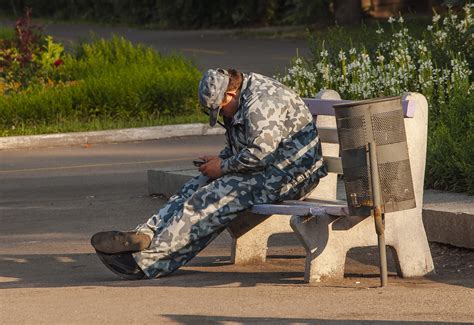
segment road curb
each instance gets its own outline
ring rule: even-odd
[[[433,209],[423,208],[423,220],[428,240],[430,241],[449,244],[453,246],[462,247],[472,249],[474,249],[474,213],[463,213],[435,210]]]
[[[0,150],[13,149],[21,149],[46,147],[67,146],[90,144],[127,142],[162,139],[183,136],[193,136],[216,135],[224,134],[225,130],[219,126],[213,128],[206,124],[198,123],[192,124],[184,124],[149,127],[87,132],[79,132],[26,136],[0,137]]]

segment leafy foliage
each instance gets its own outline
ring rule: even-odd
[[[91,43],[81,44],[75,53],[62,55],[62,64],[49,69],[47,82],[32,82],[16,91],[0,97],[0,129],[3,136],[18,134],[18,129],[33,129],[39,126],[56,125],[73,121],[78,125],[82,123],[94,123],[98,120],[121,121],[128,120],[147,121],[179,116],[196,115],[198,108],[196,96],[198,82],[201,74],[192,63],[178,56],[163,56],[152,49],[140,45],[136,46],[123,38],[115,37],[110,40],[99,39]],[[51,56],[43,56],[43,60],[49,60]]]
[[[49,73],[50,75],[53,68],[59,65],[61,61],[60,58],[64,50],[62,44],[54,43],[52,37],[44,37],[41,33],[41,26],[34,24],[31,19],[31,10],[25,10],[25,15],[16,21],[14,37],[2,39],[0,41],[0,91],[8,93],[26,89],[31,84],[47,82]]]
[[[442,104],[439,110],[437,120],[430,124],[428,155],[428,164],[426,182],[428,187],[444,190],[463,192],[474,194],[474,92],[468,94],[456,93],[452,97],[449,103]]]

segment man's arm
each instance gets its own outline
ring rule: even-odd
[[[223,160],[228,158],[232,156],[233,155],[232,150],[229,143],[228,138],[226,135],[226,144],[225,146],[217,156]]]

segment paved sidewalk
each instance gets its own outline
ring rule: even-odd
[[[346,263],[346,277],[343,281],[309,286],[303,282],[304,266],[304,252],[294,236],[276,236],[270,239],[269,261],[257,266],[240,267],[230,264],[230,237],[224,233],[187,266],[167,278],[134,282],[120,280],[100,263],[89,243],[90,236],[97,231],[115,229],[130,229],[142,222],[163,203],[163,198],[147,196],[146,169],[168,167],[190,160],[201,152],[216,152],[223,144],[223,136],[173,138],[140,142],[18,150],[3,150],[0,155],[0,324],[91,324],[166,323],[189,324],[205,323],[334,324],[429,324],[440,322],[474,322],[474,251],[437,244],[430,245],[438,274],[423,278],[401,279],[396,276],[393,264],[389,263],[389,287],[379,290],[377,251],[367,249],[350,251]]]

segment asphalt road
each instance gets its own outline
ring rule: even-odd
[[[179,53],[195,61],[201,70],[219,67],[227,68],[232,67],[245,72],[251,71],[271,76],[284,71],[289,65],[292,58],[298,54],[304,56],[309,50],[306,40],[259,39],[251,37],[236,37],[235,31],[229,30],[168,31],[144,30],[126,27],[107,26],[91,24],[81,24],[47,23],[43,31],[68,46],[79,40],[89,38],[92,34],[99,37],[109,38],[113,35],[123,36],[133,42],[146,44],[163,53]],[[2,20],[0,25],[11,26],[13,22]]]
[[[98,224],[90,225],[87,220],[109,220],[110,224],[99,225],[99,228],[115,226],[115,220],[131,220],[130,223],[116,225],[132,227],[135,223],[154,212],[157,207],[153,199],[147,198],[147,184],[146,173],[147,169],[177,165],[187,165],[200,154],[216,154],[224,141],[223,136],[175,138],[157,141],[57,148],[0,151],[0,208],[2,223],[0,234],[14,233],[20,228],[28,234],[41,234],[47,232],[55,232],[56,226],[61,232],[96,231]],[[122,196],[128,197],[132,200],[142,200],[146,201],[138,212],[135,207],[129,209],[122,207],[123,203],[115,204],[114,198]],[[30,215],[38,218],[32,221],[35,227],[21,227],[18,223],[24,224],[23,218]],[[88,207],[88,212],[84,213],[83,207]],[[45,217],[39,218],[38,213]],[[93,209],[98,203],[98,209]]]

